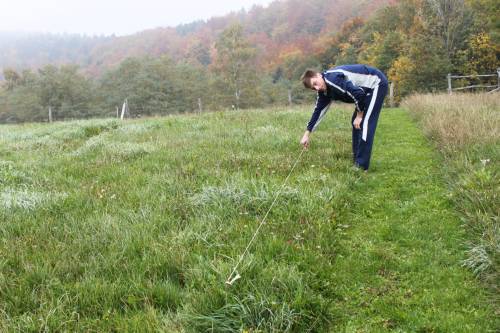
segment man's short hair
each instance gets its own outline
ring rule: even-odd
[[[319,74],[319,72],[315,70],[311,69],[308,69],[302,74],[301,79],[302,82],[305,87],[311,89],[311,81],[310,83],[311,78],[312,78]]]

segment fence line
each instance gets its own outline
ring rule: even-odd
[[[462,75],[452,75],[450,72],[447,76],[448,88],[448,93],[451,95],[453,91],[459,91],[468,89],[483,88],[487,89],[496,88],[490,91],[491,92],[500,90],[500,68],[498,68],[496,74],[484,74]],[[498,81],[497,85],[485,84],[478,84],[462,87],[452,88],[452,79],[475,78],[482,78],[484,77],[497,77]]]
[[[451,75],[451,78],[459,78],[476,77],[495,77],[498,75],[496,74],[482,74],[464,75],[454,75],[448,74]]]

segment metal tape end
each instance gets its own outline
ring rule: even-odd
[[[227,279],[225,283],[228,285],[233,285],[233,283],[237,281],[237,280],[241,278],[241,275],[237,273],[232,279],[231,278],[230,280],[231,276]]]

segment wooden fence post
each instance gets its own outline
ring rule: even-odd
[[[497,84],[497,90],[500,90],[500,68],[497,68],[498,83]]]
[[[236,110],[239,110],[240,100],[241,91],[238,88],[235,92],[236,102]]]
[[[52,123],[52,111],[51,106],[49,106],[48,115],[49,119],[49,123]]]
[[[452,92],[452,86],[451,79],[451,75],[450,72],[447,76],[448,86],[448,92],[451,96]]]
[[[389,92],[390,102],[390,107],[394,107],[395,106],[394,99],[394,83],[392,80],[390,83],[389,89],[390,87],[390,94]]]
[[[199,113],[202,113],[202,103],[201,98],[198,98],[198,107]]]

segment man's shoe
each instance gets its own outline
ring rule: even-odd
[[[355,172],[363,172],[367,173],[368,170],[367,170],[363,168],[357,164],[355,164],[352,166],[352,170]]]

